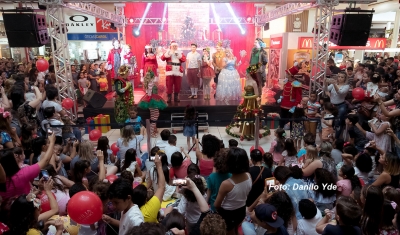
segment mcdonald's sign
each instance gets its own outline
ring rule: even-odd
[[[342,49],[343,50],[349,49],[360,50],[384,50],[386,47],[386,38],[368,38],[368,40],[365,46],[339,46],[332,44],[334,43],[329,43],[329,49],[334,50]]]
[[[386,48],[386,39],[384,38],[373,38],[369,38],[369,42],[371,46],[372,46],[371,39],[372,39],[376,42],[374,42],[374,46],[373,47],[376,48],[382,48],[382,49]]]
[[[299,37],[298,40],[298,49],[312,49],[313,45],[313,37]]]

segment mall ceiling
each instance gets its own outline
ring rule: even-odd
[[[128,1],[128,0],[124,1],[118,0],[65,0],[64,3],[73,2],[80,2],[101,3],[117,3],[136,2],[167,3],[250,3],[271,4],[275,4],[296,3],[306,3],[317,2],[314,0],[132,0]],[[31,0],[0,0],[0,3],[36,3],[39,1]],[[342,3],[357,2],[357,4],[376,2],[378,0],[353,0],[349,1],[343,0],[338,1]]]

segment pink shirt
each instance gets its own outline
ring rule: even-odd
[[[7,179],[6,184],[7,191],[5,192],[0,192],[0,196],[4,199],[3,200],[22,194],[27,194],[30,192],[31,186],[30,182],[34,180],[39,174],[40,170],[40,168],[38,164],[33,164],[35,165],[25,167],[21,169],[13,176],[12,176],[11,180]]]
[[[212,173],[214,165],[214,160],[212,159],[209,160],[201,159],[199,161],[200,174],[203,176],[208,176]]]
[[[277,146],[277,142],[275,139],[271,144],[271,146],[269,152],[273,154],[273,161],[277,163],[282,162],[280,161],[284,159],[283,158],[282,153],[276,152],[275,149],[276,144]]]
[[[175,177],[179,179],[182,179],[186,177],[187,175],[187,170],[188,166],[192,163],[190,159],[187,159],[183,161],[181,166],[178,168],[173,168]]]
[[[346,196],[350,196],[350,195],[352,191],[351,181],[347,179],[343,179],[345,180],[340,180],[337,182],[337,186],[338,186],[337,190],[341,192],[341,195]]]

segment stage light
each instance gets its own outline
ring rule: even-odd
[[[140,30],[148,13],[149,10],[152,4],[153,3],[147,3],[146,8],[142,17],[140,23],[138,27],[138,30]]]
[[[248,16],[247,17],[246,19],[247,23],[251,23],[252,21],[252,17]]]
[[[245,32],[245,31],[242,27],[240,23],[238,18],[236,16],[233,9],[230,4],[231,3],[225,3],[225,4],[227,7],[231,15],[234,19],[235,24],[236,23],[240,30],[243,35]]]
[[[164,3],[163,15],[162,19],[162,23],[160,29],[163,30],[164,26],[165,23],[167,19],[166,18],[167,7],[167,3]]]
[[[211,6],[214,17],[215,23],[216,23],[219,30],[221,30],[220,23],[220,19],[216,12],[214,3],[211,3]]]
[[[133,30],[133,34],[135,37],[139,37],[140,35],[140,29],[136,28],[134,29]]]
[[[130,24],[134,23],[134,19],[133,18],[129,18],[129,23],[132,23]]]

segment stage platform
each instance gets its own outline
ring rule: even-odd
[[[184,91],[179,95],[180,101],[179,103],[175,102],[170,103],[166,109],[160,111],[160,115],[159,120],[164,120],[166,121],[157,124],[157,128],[166,128],[171,127],[171,114],[184,113],[185,109],[188,105],[193,105],[199,113],[204,113],[208,114],[209,126],[225,126],[229,124],[227,120],[231,120],[237,109],[237,106],[243,101],[216,101],[213,97],[214,94],[212,94],[211,100],[204,100],[202,92],[199,92],[197,99],[190,99],[187,97],[191,94],[187,91]],[[102,108],[98,109],[86,107],[82,109],[85,119],[89,117],[93,117],[99,114],[106,114],[110,115],[111,123],[116,123],[114,113],[114,100],[108,100]],[[263,105],[264,113],[279,112],[280,108],[278,104],[273,105]],[[144,95],[144,91],[140,88],[135,88],[134,98],[136,105]],[[138,109],[139,113],[137,114],[144,120],[150,118],[150,114],[148,110],[144,110]],[[119,125],[112,125],[112,129],[117,129]],[[166,93],[162,96],[166,99]]]

